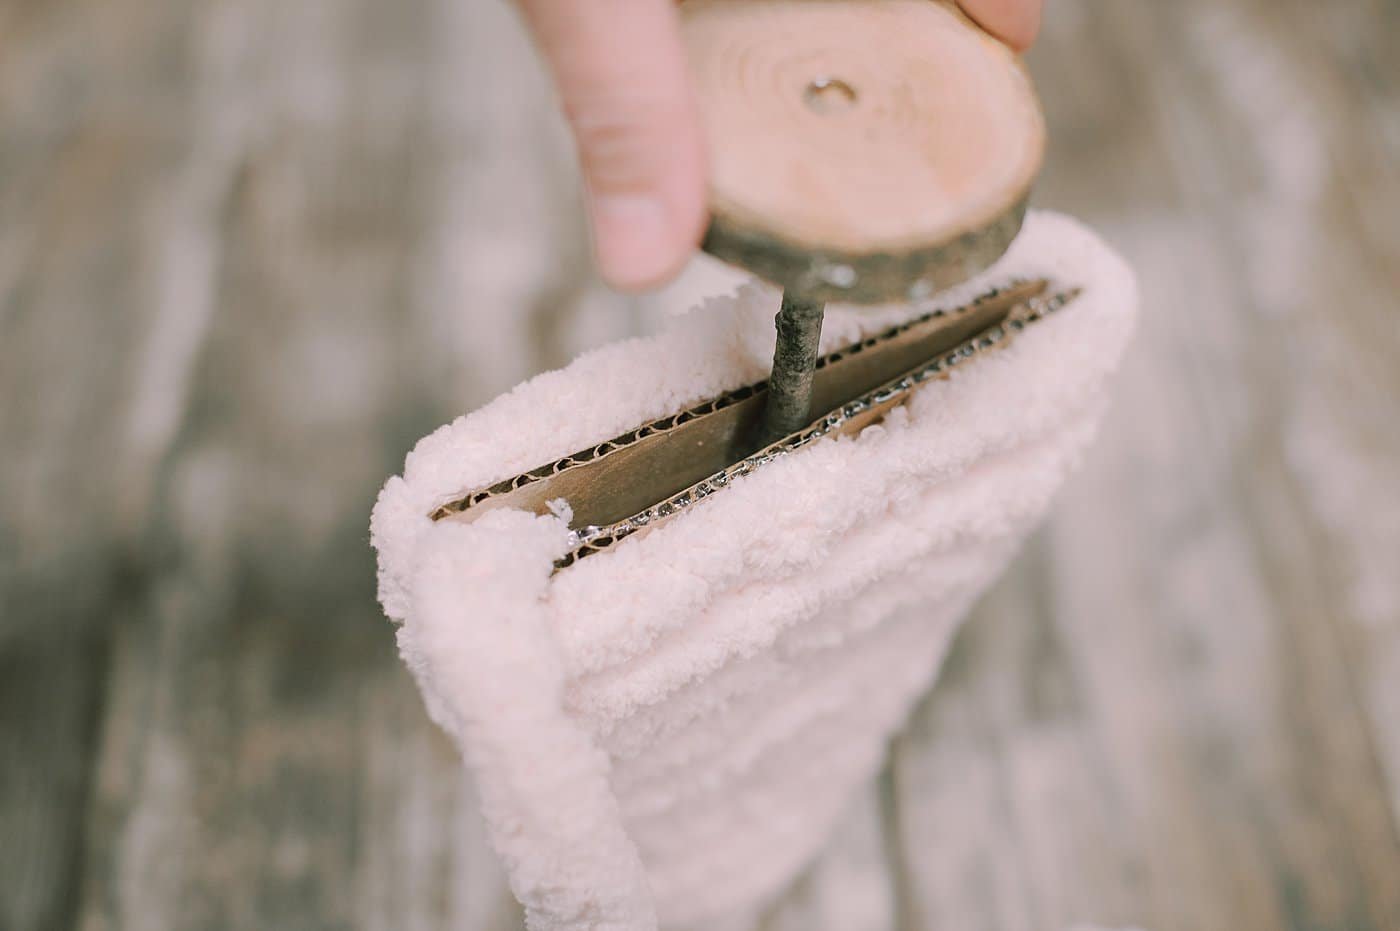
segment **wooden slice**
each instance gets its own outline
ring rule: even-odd
[[[812,299],[868,303],[916,299],[964,280],[996,261],[1018,232],[1030,188],[1044,155],[1044,122],[1028,76],[1017,56],[966,18],[956,7],[938,0],[688,0],[681,7],[688,52],[696,78],[711,157],[711,225],[703,245],[707,251]]]

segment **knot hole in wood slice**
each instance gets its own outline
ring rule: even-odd
[[[829,114],[851,109],[857,102],[857,92],[848,82],[836,77],[822,76],[811,80],[804,90],[803,97],[806,107],[819,114]]]
[[[686,0],[680,6],[687,55],[695,83],[709,157],[710,225],[703,244],[707,251],[809,300],[864,304],[903,301],[959,283],[999,259],[1016,233],[1044,150],[1044,123],[1029,78],[1016,54],[965,17],[951,0]]]

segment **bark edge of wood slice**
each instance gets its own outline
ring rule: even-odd
[[[1030,79],[1019,57],[943,0],[686,0],[681,7],[684,38],[694,75],[709,149],[711,222],[703,244],[705,251],[813,300],[861,303],[918,300],[981,272],[1003,254],[1020,229],[1030,189],[1043,159],[1046,127]]]

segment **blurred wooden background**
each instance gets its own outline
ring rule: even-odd
[[[418,436],[527,375],[591,345],[653,324],[657,300],[626,301],[601,290],[590,273],[569,152],[537,65],[507,8],[493,0],[0,0],[0,929],[506,929],[519,925],[452,750],[428,722],[375,603],[366,524],[374,492]],[[1149,931],[1400,928],[1400,50],[1400,4],[1383,0],[1053,0],[1033,64],[1050,116],[1054,149],[1037,202],[1084,216],[1127,254],[1141,272],[1146,311],[1104,439],[1045,529],[978,611],[938,684],[826,855],[762,921],[770,929],[981,931],[1140,927]]]

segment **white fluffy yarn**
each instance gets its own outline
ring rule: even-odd
[[[650,419],[764,376],[772,348],[773,289],[755,285],[697,308],[659,337],[610,345],[530,381],[422,440],[380,495],[371,527],[380,562],[380,596],[434,719],[454,737],[475,774],[492,837],[533,931],[646,930],[741,916],[776,895],[819,849],[853,791],[877,769],[887,741],[933,678],[943,651],[969,605],[1005,566],[1094,435],[1108,377],[1131,332],[1138,297],[1130,270],[1091,233],[1065,217],[1033,213],[1011,251],[993,270],[938,300],[950,306],[1010,278],[1041,277],[1084,288],[1083,296],[996,351],[921,389],[906,405],[856,438],[822,441],[758,470],[642,538],[628,540],[552,576],[552,562],[566,547],[561,518],[497,511],[470,525],[431,522],[426,514],[445,500],[624,432]],[[875,311],[829,309],[823,350],[866,336],[915,311],[905,306]]]

